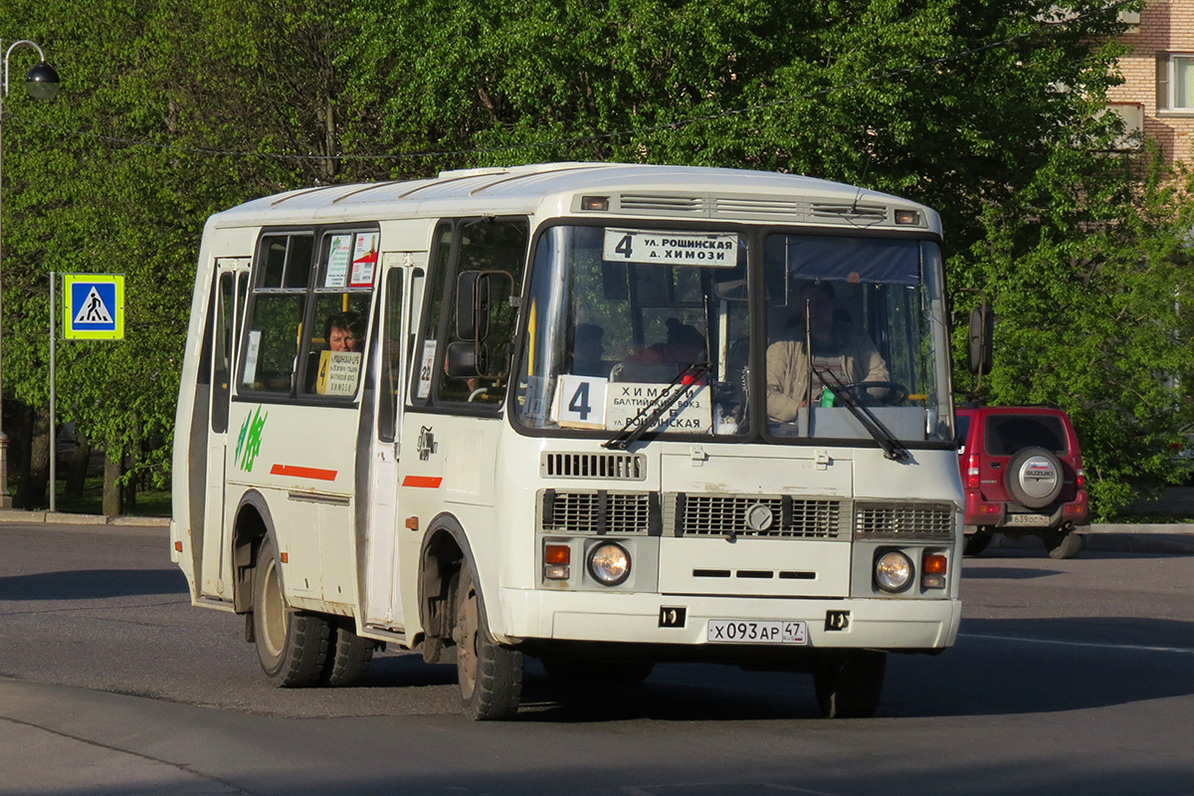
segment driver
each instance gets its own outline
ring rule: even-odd
[[[812,366],[819,371],[831,371],[847,384],[861,382],[887,382],[890,378],[886,364],[875,345],[862,328],[834,319],[834,289],[828,282],[808,282],[799,290],[799,306],[806,309],[813,357]],[[768,347],[766,354],[767,380],[767,410],[772,422],[791,422],[808,398],[809,363],[805,350],[805,319],[801,316],[795,320],[793,339],[779,340]],[[811,398],[815,405],[820,400],[823,389],[821,381],[813,377]]]

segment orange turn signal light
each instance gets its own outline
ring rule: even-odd
[[[923,561],[922,569],[924,573],[935,574],[945,574],[947,570],[947,560],[946,556],[939,554],[925,554]]]
[[[546,544],[544,554],[544,560],[545,564],[558,566],[570,564],[570,547],[565,544]]]

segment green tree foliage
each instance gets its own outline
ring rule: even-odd
[[[1168,448],[1188,419],[1186,317],[1176,310],[1187,290],[1182,237],[1172,233],[1187,196],[1108,151],[1116,125],[1103,111],[1105,89],[1115,81],[1117,5],[1105,0],[811,0],[799,3],[758,0],[300,0],[89,3],[85,13],[63,0],[0,0],[1,19],[26,20],[19,35],[41,42],[67,81],[59,101],[36,106],[12,92],[4,128],[5,393],[44,406],[46,271],[124,272],[129,280],[129,334],[125,343],[73,345],[60,349],[60,414],[122,452],[168,436],[200,232],[209,213],[278,190],[334,182],[427,176],[440,169],[571,159],[718,165],[810,174],[916,198],[941,210],[947,227],[950,278],[960,312],[983,292],[1000,312],[997,369],[984,385],[990,401],[1056,403],[1073,412],[1103,507],[1125,503],[1137,484],[1168,475]],[[164,456],[140,466],[161,472]]]
[[[1001,205],[988,207],[983,216],[987,235],[954,259],[954,266],[991,301],[999,317],[994,340],[999,362],[981,394],[995,404],[1043,403],[1057,405],[1070,413],[1079,433],[1096,510],[1105,518],[1133,500],[1139,489],[1188,477],[1188,464],[1175,455],[1191,430],[1192,406],[1189,386],[1194,376],[1189,340],[1192,332],[1188,301],[1192,288],[1190,233],[1194,216],[1187,176],[1166,174],[1155,161],[1141,171],[1125,173],[1109,162],[1098,170],[1074,167],[1075,152],[1058,149],[1050,166],[1039,170],[1033,183]]]

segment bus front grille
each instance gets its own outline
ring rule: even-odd
[[[679,493],[665,503],[663,527],[678,536],[738,536],[768,538],[836,539],[849,537],[849,528],[842,529],[840,501],[833,499],[813,499],[778,496],[707,495]]]
[[[952,504],[903,502],[873,503],[856,503],[854,515],[854,532],[856,536],[869,538],[930,539],[951,540],[953,535],[956,509]]]
[[[652,528],[652,515],[656,518],[654,524],[658,528],[658,510],[652,512],[652,504],[659,505],[653,498],[656,493],[621,493],[602,490],[580,491],[563,491],[548,489],[541,492],[540,530],[547,533],[620,534],[649,534]]]

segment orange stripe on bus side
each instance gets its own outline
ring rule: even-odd
[[[271,469],[270,474],[327,481],[335,481],[338,471],[292,465],[274,464]]]
[[[442,482],[442,477],[426,476],[406,475],[401,486],[432,488],[438,488]]]

